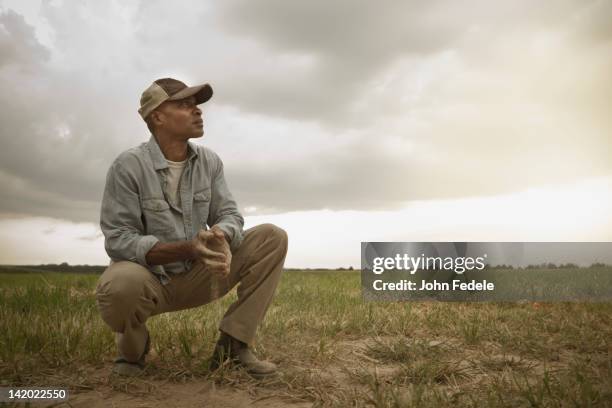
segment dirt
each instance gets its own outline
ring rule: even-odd
[[[69,404],[59,405],[64,406],[89,408],[106,407],[246,407],[254,406],[278,408],[285,407],[311,407],[313,402],[298,401],[273,387],[259,386],[244,379],[238,380],[236,386],[215,384],[212,380],[202,379],[195,379],[184,382],[160,380],[145,377],[130,379],[125,379],[111,374],[110,364],[103,368],[87,372],[90,384],[95,384],[94,389],[73,392],[69,400]],[[294,366],[286,370],[289,377],[296,372],[311,375],[323,382],[336,386],[355,385],[345,369],[355,367],[355,363],[365,357],[367,365],[374,363],[364,354],[369,340],[339,342],[334,348],[336,352],[333,364],[326,364],[324,368]],[[378,367],[380,376],[392,375],[392,367]]]
[[[217,386],[212,382],[200,380],[183,383],[174,383],[163,381],[143,380],[129,385],[131,389],[124,391],[117,390],[110,386],[98,387],[94,390],[72,394],[66,406],[87,408],[108,407],[183,407],[187,408],[196,407],[271,407],[275,408],[288,407],[311,407],[311,403],[292,401],[281,396],[271,396],[263,397],[250,395],[248,391],[236,389],[229,386]]]

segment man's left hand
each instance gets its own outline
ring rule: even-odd
[[[225,234],[218,225],[211,226],[210,232],[214,233],[215,239],[215,243],[214,250],[221,252],[226,255],[226,275],[228,275],[231,267],[232,255],[229,243],[227,239]]]

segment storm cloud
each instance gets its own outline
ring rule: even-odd
[[[0,160],[1,213],[19,216],[44,216],[66,220],[96,222],[106,171],[113,159],[123,150],[148,140],[148,131],[136,112],[141,91],[154,79],[171,75],[190,83],[210,81],[216,96],[204,108],[206,136],[196,142],[211,146],[224,159],[226,176],[239,204],[253,214],[325,209],[344,210],[381,210],[398,208],[410,201],[494,195],[612,174],[612,124],[608,110],[612,102],[612,5],[606,1],[507,2],[368,2],[364,1],[302,2],[233,0],[222,2],[185,2],[179,7],[160,1],[121,3],[80,2],[0,3]]]

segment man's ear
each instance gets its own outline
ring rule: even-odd
[[[151,121],[154,126],[155,127],[159,127],[163,122],[163,113],[159,112],[158,110],[154,110],[150,115],[151,115]]]

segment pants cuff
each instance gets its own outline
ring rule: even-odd
[[[254,333],[250,334],[245,329],[240,327],[240,326],[229,323],[222,321],[220,325],[219,329],[232,337],[248,345],[251,345],[255,337]]]

